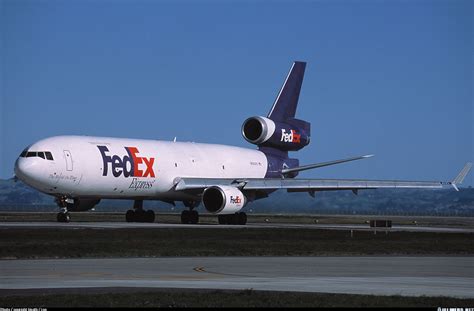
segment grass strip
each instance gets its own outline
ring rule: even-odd
[[[68,229],[48,228],[34,229],[14,228],[10,229],[0,229],[0,258],[5,259],[118,257],[197,256],[327,256],[343,255],[474,255],[474,233],[397,232],[385,232],[358,231],[354,232],[352,238],[350,231],[314,229],[274,228],[156,228],[122,229]]]
[[[4,296],[0,297],[0,306],[45,308],[60,307],[460,307],[470,306],[474,305],[474,299],[465,299],[442,297],[428,297],[382,296],[320,293],[283,292],[244,290],[215,290],[158,289],[138,291],[134,290],[127,292],[85,293],[38,294],[29,296],[21,295]],[[75,289],[76,293],[81,289]]]

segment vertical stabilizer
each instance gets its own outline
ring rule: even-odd
[[[268,165],[266,177],[271,178],[278,178],[283,176],[281,171],[299,167],[299,163],[298,159],[288,157],[288,151],[297,151],[307,146],[310,142],[310,123],[300,119],[295,118],[296,111],[305,70],[306,62],[295,61],[292,65],[290,70],[285,80],[267,117],[257,116],[251,117],[244,121],[242,128],[242,136],[249,142],[258,146],[259,150],[265,154],[268,161]],[[298,170],[290,170],[284,177],[294,177],[298,174]]]
[[[295,117],[296,110],[301,88],[305,70],[306,62],[295,61],[292,66],[284,83],[280,90],[276,99],[267,117],[274,121],[283,122],[287,120]]]

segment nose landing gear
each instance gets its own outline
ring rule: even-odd
[[[70,222],[71,219],[67,208],[68,200],[72,200],[64,196],[60,197],[59,197],[55,200],[57,204],[60,208],[60,212],[57,215],[57,221],[66,223]]]
[[[59,212],[57,215],[57,220],[58,222],[62,222],[66,223],[70,222],[70,216],[68,212],[67,211],[65,212]]]

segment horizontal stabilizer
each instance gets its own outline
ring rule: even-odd
[[[302,166],[292,168],[282,169],[281,173],[284,175],[291,173],[317,168],[333,165],[352,161],[367,158],[374,156],[375,155],[363,155],[365,156],[360,156],[344,159],[332,161],[324,162]]]

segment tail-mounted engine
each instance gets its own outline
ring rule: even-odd
[[[213,214],[233,214],[241,210],[245,206],[246,202],[246,198],[243,194],[238,188],[230,186],[212,186],[205,189],[202,196],[202,200],[203,204],[207,211]]]
[[[292,118],[288,119],[284,122],[276,122],[268,118],[259,116],[255,116],[245,120],[242,126],[242,135],[247,141],[258,146],[271,147],[284,151],[297,151],[309,144],[310,140],[310,123],[297,119]]]

